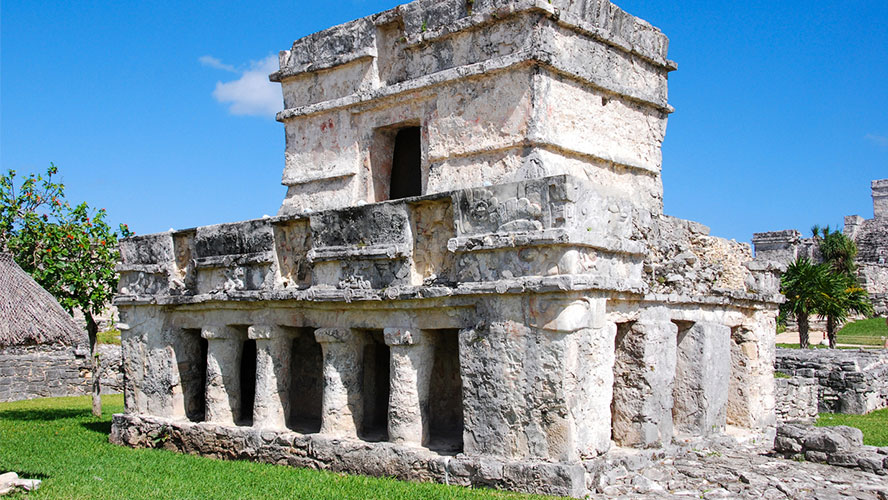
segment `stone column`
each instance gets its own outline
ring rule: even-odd
[[[775,424],[775,382],[773,374],[775,351],[775,312],[761,312],[750,318],[749,322],[733,328],[731,335],[731,376],[726,418],[728,424],[761,431],[766,435],[773,432]]]
[[[363,412],[361,394],[362,387],[363,345],[362,339],[350,328],[320,328],[315,331],[315,340],[322,345],[323,361],[324,389],[323,396],[321,433],[348,438],[356,438],[362,423]]]
[[[230,326],[220,325],[203,327],[201,335],[208,341],[207,358],[206,403],[206,421],[226,425],[234,425],[239,417],[241,388],[239,373],[242,348],[242,336],[238,330]]]
[[[274,325],[255,325],[248,328],[248,338],[256,340],[257,354],[257,372],[256,387],[253,416],[253,426],[262,429],[275,429],[282,430],[286,429],[286,419],[289,412],[290,351],[291,340],[284,328]]]
[[[716,323],[696,322],[686,326],[680,325],[677,342],[677,352],[673,398],[673,424],[676,431],[698,436],[721,432],[725,428],[726,411],[731,373],[731,349],[730,345],[731,331],[728,326]]]
[[[612,414],[613,439],[620,446],[655,447],[672,441],[672,390],[675,368],[677,326],[671,322],[667,312],[659,313],[642,314],[638,321],[618,325],[616,338]]]
[[[384,333],[385,343],[391,348],[390,365],[390,394],[388,414],[388,434],[390,442],[418,446],[426,444],[428,440],[428,393],[431,371],[434,360],[434,345],[420,330],[408,328],[385,328]]]

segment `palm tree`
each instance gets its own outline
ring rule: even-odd
[[[852,276],[832,272],[824,283],[827,288],[822,291],[824,298],[819,310],[819,314],[821,318],[825,317],[827,321],[827,335],[830,349],[834,349],[836,345],[836,331],[839,324],[845,321],[850,313],[863,314],[867,315],[872,313],[872,308],[867,291],[859,286]]]
[[[830,232],[828,225],[824,230],[822,237],[818,237],[815,233],[815,238],[818,242],[819,249],[824,262],[829,264],[832,270],[837,273],[848,275],[853,277],[856,271],[855,257],[858,251],[855,242],[837,230]]]
[[[830,277],[829,266],[814,264],[806,257],[800,257],[790,264],[781,279],[781,292],[786,296],[786,301],[781,306],[782,313],[787,316],[792,315],[796,317],[799,329],[800,347],[806,349],[809,345],[809,328],[808,315],[817,314],[824,309],[826,300],[824,290],[828,290],[828,282]]]
[[[867,292],[858,285],[856,278],[856,267],[855,258],[858,251],[855,242],[836,229],[831,232],[828,225],[820,232],[816,226],[812,229],[825,265],[829,266],[831,277],[824,292],[825,298],[821,318],[825,317],[830,348],[835,348],[836,340],[836,331],[839,325],[846,320],[850,312],[861,314],[870,314],[872,309]]]

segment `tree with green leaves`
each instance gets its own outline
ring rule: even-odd
[[[118,277],[114,268],[119,259],[118,238],[132,235],[127,227],[121,224],[118,232],[112,231],[106,220],[107,215],[105,209],[93,210],[85,202],[72,207],[65,199],[65,186],[53,180],[59,170],[52,163],[45,174],[30,174],[19,183],[16,182],[16,171],[10,170],[0,176],[0,250],[11,253],[16,262],[43,287],[52,294],[70,314],[76,309],[82,312],[86,321],[91,353],[93,373],[93,415],[101,415],[99,359],[96,351],[98,327],[95,317],[101,313],[116,291]]]
[[[831,231],[829,225],[821,230],[817,225],[812,230],[814,238],[817,243],[823,261],[828,264],[833,272],[853,277],[857,269],[855,261],[858,251],[856,245],[853,241],[838,230]]]
[[[849,313],[866,314],[872,314],[872,308],[867,291],[858,285],[856,275],[857,268],[855,260],[858,251],[855,242],[838,230],[831,231],[829,225],[822,229],[815,225],[812,231],[824,264],[829,268],[831,276],[824,294],[825,300],[819,313],[822,318],[826,318],[827,335],[830,348],[836,348],[836,335],[838,326],[848,318]]]
[[[829,268],[825,265],[812,263],[807,257],[800,257],[795,261],[791,263],[781,277],[781,291],[787,299],[781,306],[781,313],[786,316],[794,316],[797,321],[799,331],[800,347],[804,349],[809,347],[809,323],[808,318],[810,314],[816,314],[823,310],[825,303],[824,291],[828,288],[827,284],[830,278]]]
[[[827,335],[830,349],[834,349],[836,345],[836,337],[838,325],[846,320],[850,313],[854,313],[867,315],[872,313],[872,308],[867,291],[859,286],[853,277],[840,273],[830,272],[823,291],[823,299],[818,311],[821,318],[826,318]]]

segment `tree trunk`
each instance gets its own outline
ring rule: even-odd
[[[89,338],[92,369],[92,414],[99,418],[102,414],[101,399],[100,395],[101,391],[100,381],[101,377],[100,368],[100,364],[97,349],[97,340],[98,326],[90,313],[84,311],[84,315],[87,323],[87,330]]]
[[[797,317],[798,328],[799,330],[800,348],[805,349],[809,348],[809,329],[808,314],[798,314]]]
[[[829,342],[829,349],[836,349],[836,337],[837,321],[835,316],[829,315],[827,317],[827,334]]]

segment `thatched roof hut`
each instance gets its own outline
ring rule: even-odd
[[[0,348],[14,346],[43,345],[75,346],[88,344],[87,335],[61,306],[54,297],[37,283],[15,262],[10,254],[0,251]]]

